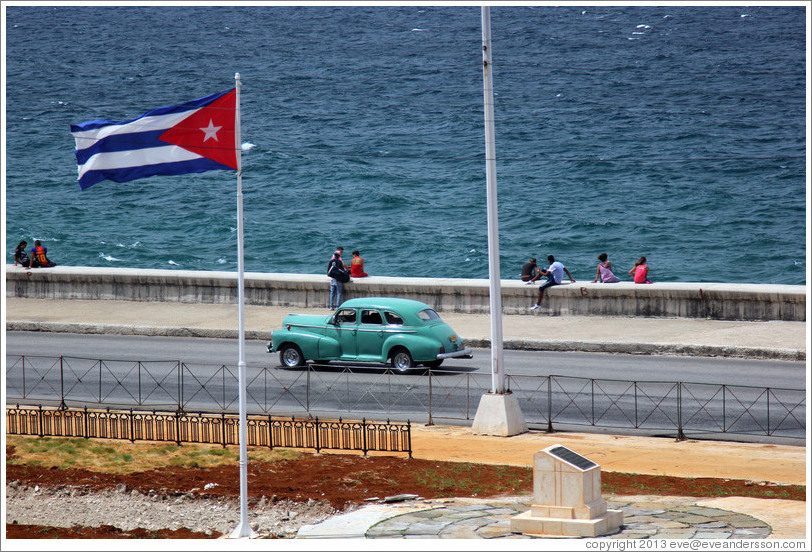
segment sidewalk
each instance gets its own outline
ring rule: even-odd
[[[528,433],[508,438],[472,435],[469,428],[414,425],[412,434],[413,454],[418,458],[453,461],[532,466],[534,453],[552,444],[561,444],[598,463],[604,471],[695,477],[716,477],[782,484],[806,484],[807,464],[806,447],[706,441],[675,441],[671,439],[571,433]],[[802,360],[806,358],[806,324],[793,322],[741,322],[683,319],[655,319],[521,315],[503,316],[504,348],[716,355]],[[237,337],[237,308],[233,305],[107,301],[57,301],[6,298],[6,330],[16,330],[216,337]],[[606,497],[624,510],[626,529],[614,538],[765,538],[806,538],[806,503],[734,497],[715,499],[692,499],[672,497]],[[435,502],[422,501],[401,505],[371,505],[344,517],[338,516],[302,532],[301,537],[354,537],[516,538],[507,531],[509,516],[527,509],[520,499],[507,500]],[[249,306],[245,307],[247,339],[266,340],[288,312],[302,312],[309,309]],[[490,324],[488,316],[440,313],[471,347],[489,346]],[[679,515],[691,520],[673,525]],[[308,311],[330,314],[327,308]]]

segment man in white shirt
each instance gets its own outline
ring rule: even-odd
[[[547,277],[547,281],[539,287],[539,293],[537,302],[529,308],[533,310],[539,309],[543,298],[545,289],[552,286],[561,284],[564,272],[569,277],[571,282],[575,282],[568,270],[563,265],[561,262],[556,261],[553,255],[548,256],[549,267],[540,271],[541,275]]]

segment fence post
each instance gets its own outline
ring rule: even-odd
[[[60,358],[60,387],[61,401],[59,406],[59,410],[66,410],[67,408],[66,403],[65,405],[64,386],[63,361],[63,356],[60,355],[59,360]]]
[[[179,410],[175,413],[176,425],[176,441],[178,446],[181,446],[181,438],[180,417],[180,412]]]
[[[178,380],[178,411],[182,411],[183,399],[183,367],[181,362],[177,360]]]
[[[767,418],[766,422],[767,430],[766,435],[769,436],[770,434],[770,387],[766,388],[767,404]]]
[[[411,429],[410,420],[407,419],[407,445],[409,457],[411,460],[412,456],[411,433]]]
[[[226,423],[225,412],[221,412],[221,430],[222,444],[223,448],[226,448]]]
[[[365,418],[366,417],[362,418],[362,430],[363,444],[363,448],[364,456],[367,456],[368,449],[367,448],[367,433],[366,426]],[[388,424],[388,419],[387,422]]]
[[[272,417],[269,413],[268,418],[268,437],[269,449],[273,451],[273,440],[272,421]]]
[[[548,385],[548,426],[546,432],[549,433],[553,433],[554,429],[552,423],[552,375],[547,375]]]
[[[466,420],[470,420],[470,384],[471,376],[470,374],[466,374]]]
[[[89,440],[89,432],[88,413],[88,409],[86,405],[84,407],[84,437]]]
[[[102,393],[103,371],[103,360],[99,358],[99,385],[98,404],[101,405],[102,403]]]
[[[726,432],[726,385],[722,384],[722,404],[723,402],[722,411],[722,421],[723,433]]]
[[[428,370],[429,377],[428,386],[428,421],[427,426],[433,426],[432,409],[432,370],[430,367]]]
[[[316,431],[315,440],[316,450],[318,454],[320,451],[320,440],[319,423],[319,419],[317,416],[315,419],[315,433]]]
[[[39,437],[43,437],[44,435],[44,426],[43,417],[42,406],[40,403],[39,408]]]
[[[681,386],[681,382],[677,382],[677,411],[678,425],[676,441],[682,441],[686,440],[683,430],[682,421],[682,415]]]
[[[635,429],[639,429],[638,406],[638,386],[636,381],[633,382],[634,386],[634,406],[635,406],[634,410],[635,420]]]
[[[23,386],[23,399],[27,398],[26,395],[26,387],[25,366],[25,357],[23,354],[22,359],[22,366]]]
[[[591,401],[591,421],[590,425],[595,426],[595,407],[594,402],[595,398],[594,385],[595,380],[592,378],[590,379]]]
[[[310,414],[310,385],[311,365],[307,365],[306,382],[306,410],[309,416]]]

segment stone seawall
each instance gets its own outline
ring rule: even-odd
[[[527,310],[537,297],[538,287],[515,280],[502,280],[502,306],[505,314],[580,315],[699,318],[726,320],[761,320],[806,321],[806,286],[780,285],[704,283],[604,284],[579,281],[547,289],[541,310]],[[6,264],[6,297],[49,299],[116,300],[196,303],[237,303],[237,273],[230,272],[80,267],[61,267],[27,270]],[[489,313],[489,287],[487,279],[403,278],[373,276],[345,283],[343,299],[366,296],[395,296],[423,301],[441,312]],[[327,307],[329,298],[329,278],[325,275],[252,273],[245,273],[245,304],[304,308]]]

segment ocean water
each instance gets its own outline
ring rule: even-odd
[[[389,276],[488,278],[480,8],[416,6],[55,7],[6,5],[6,95],[5,245],[8,263],[19,240],[41,239],[60,265],[236,271],[236,177],[229,171],[146,179],[124,184],[102,182],[82,192],[77,183],[70,124],[93,119],[127,120],[152,110],[234,87],[234,72],[241,73],[246,271],[322,274],[335,246],[361,250],[369,274]],[[648,257],[652,281],[806,284],[806,9],[800,6],[492,7],[497,174],[502,278],[516,278],[526,258],[556,255],[579,281],[594,279],[598,253],[605,252],[622,278],[640,255]]]

